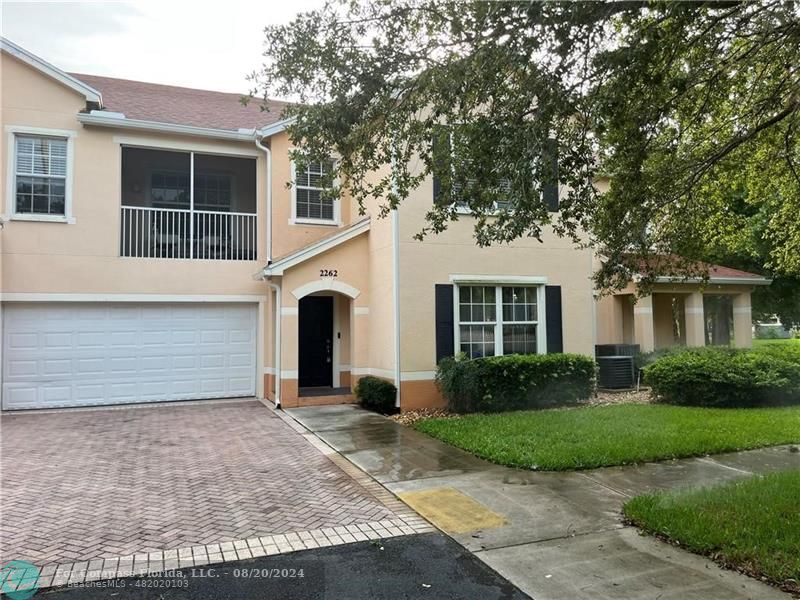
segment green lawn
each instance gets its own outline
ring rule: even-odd
[[[753,347],[756,348],[765,346],[782,345],[792,346],[796,346],[800,347],[800,338],[790,338],[786,339],[753,339]]]
[[[741,569],[755,576],[764,576],[778,585],[789,579],[800,580],[800,471],[788,471],[760,477],[755,477],[713,488],[642,495],[631,500],[623,507],[626,517],[643,529],[678,542],[681,546],[695,552],[707,555],[728,566]]]
[[[456,418],[421,420],[414,425],[416,429],[495,463],[521,468],[543,470],[568,470],[627,464],[755,448],[765,446],[800,442],[800,407],[759,409],[719,409],[630,404],[550,410],[468,415]]]

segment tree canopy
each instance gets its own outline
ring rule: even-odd
[[[599,289],[619,287],[628,282],[632,270],[642,270],[643,260],[653,255],[679,255],[688,259],[737,256],[737,262],[765,269],[788,281],[800,281],[800,4],[784,0],[764,0],[760,2],[465,2],[448,0],[331,0],[318,10],[300,14],[290,24],[267,27],[264,68],[253,76],[259,95],[297,99],[286,115],[296,117],[289,132],[299,146],[295,157],[303,161],[336,155],[338,175],[361,206],[373,197],[388,211],[433,173],[445,197],[465,202],[473,216],[478,245],[497,244],[528,236],[536,238],[549,226],[578,244],[592,244],[607,259],[595,278]],[[421,237],[442,231],[459,214],[453,202],[432,203]],[[644,286],[667,269],[691,275],[691,262],[644,261]],[[565,192],[558,212],[550,212],[542,192],[547,181],[555,176]],[[457,160],[442,161],[435,148],[445,135]],[[557,168],[546,159],[548,142],[558,140]]]

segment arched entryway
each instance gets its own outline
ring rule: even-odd
[[[337,285],[335,290],[329,283],[323,288],[318,282],[315,286],[304,286],[292,293],[298,298],[298,337],[297,354],[298,397],[343,396],[351,394],[351,362],[353,338],[352,332],[353,314],[353,296],[358,296],[358,291],[343,284]]]

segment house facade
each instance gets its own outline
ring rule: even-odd
[[[238,95],[66,73],[8,41],[2,40],[2,229],[0,233],[0,276],[2,308],[2,409],[7,410],[101,405],[241,396],[268,399],[287,407],[353,401],[352,387],[361,376],[374,375],[396,382],[401,410],[442,405],[434,380],[437,360],[460,351],[474,357],[513,353],[572,352],[593,355],[595,343],[626,337],[625,311],[595,299],[592,287],[593,255],[546,231],[543,242],[524,240],[489,248],[476,248],[468,215],[422,243],[414,239],[434,198],[430,179],[387,218],[378,218],[379,206],[367,206],[363,216],[351,199],[327,200],[317,185],[325,163],[298,170],[289,158],[291,144],[280,116],[282,103],[241,105]],[[749,319],[749,281],[737,288],[735,315]],[[646,335],[649,326],[636,324],[637,335]],[[643,320],[638,303],[630,318]],[[744,344],[737,328],[736,344]]]

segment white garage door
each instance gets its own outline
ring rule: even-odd
[[[4,409],[23,409],[248,396],[255,395],[257,306],[247,304],[31,303],[5,305],[3,313],[3,372],[2,401]]]

